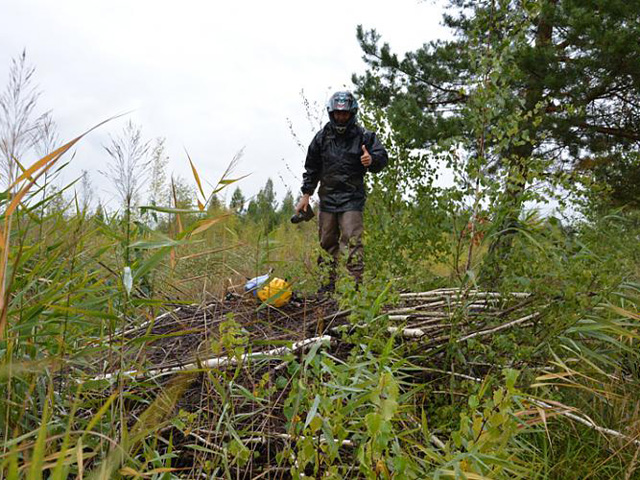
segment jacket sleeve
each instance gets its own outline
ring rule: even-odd
[[[321,176],[322,168],[321,149],[320,138],[322,132],[319,132],[314,138],[309,146],[305,163],[305,171],[303,174],[302,194],[306,194],[313,195]]]
[[[384,169],[388,163],[388,155],[386,150],[375,134],[372,132],[366,132],[369,134],[365,139],[365,145],[372,158],[372,162],[368,169],[372,173],[377,173]]]

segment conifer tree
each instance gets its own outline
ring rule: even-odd
[[[230,206],[229,204],[230,209],[238,214],[242,214],[244,210],[246,200],[240,188],[241,187],[236,187],[233,193],[230,202]]]
[[[275,195],[273,180],[269,178],[263,188],[259,191],[254,200],[251,201],[247,209],[247,216],[253,220],[260,223],[264,226],[265,232],[270,232],[274,227],[277,222],[277,203]]]
[[[490,249],[492,261],[502,260],[508,255],[529,186],[535,181],[550,181],[580,166],[596,164],[623,165],[625,159],[634,158],[636,163],[640,144],[640,45],[640,2],[582,0],[452,0],[443,22],[456,35],[450,40],[433,41],[401,58],[392,52],[388,44],[380,45],[380,37],[374,30],[366,31],[359,26],[357,34],[370,69],[362,76],[353,76],[359,92],[374,105],[385,110],[389,123],[405,146],[412,148],[433,147],[446,138],[467,138],[479,135],[470,108],[475,92],[484,81],[500,86],[499,99],[493,106],[492,118],[497,120],[486,129],[499,129],[504,138],[483,146],[496,157],[492,165],[485,165],[487,174],[499,174],[503,182],[500,195],[496,199],[494,225],[498,233]],[[484,50],[509,53],[498,58],[502,68],[489,72],[485,64]],[[517,122],[500,124],[501,120],[516,118]]]
[[[278,211],[278,214],[282,221],[286,221],[293,213],[295,208],[294,198],[291,190],[287,190],[286,194],[282,201],[281,205]]]

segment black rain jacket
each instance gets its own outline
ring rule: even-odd
[[[379,172],[388,164],[388,154],[374,133],[365,129],[357,124],[350,125],[344,134],[336,133],[330,121],[315,136],[308,149],[303,177],[302,193],[312,195],[319,184],[320,211],[335,213],[350,211],[363,211],[366,198],[364,183],[364,176],[368,170],[373,173]],[[362,145],[365,145],[372,158],[372,164],[366,169],[361,163]]]

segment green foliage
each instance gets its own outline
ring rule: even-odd
[[[258,223],[262,223],[265,235],[272,231],[278,221],[277,208],[277,203],[275,195],[273,181],[269,178],[264,187],[259,191],[254,200],[251,200],[247,208],[246,215],[251,221]]]
[[[489,383],[483,384],[478,393],[470,396],[468,402],[468,408],[461,412],[459,429],[452,433],[450,450],[445,456],[447,469],[443,469],[442,473],[448,473],[460,479],[472,472],[485,478],[527,478],[529,471],[516,456],[519,449],[514,441],[522,424],[515,415],[522,408],[520,394],[514,386],[519,372],[507,369],[504,373],[506,386],[492,389],[488,388]]]
[[[243,213],[245,206],[246,201],[244,196],[241,191],[240,187],[236,187],[232,195],[229,207],[233,211],[239,214]]]
[[[383,111],[364,102],[361,117],[365,126],[375,131],[389,153],[390,163],[382,172],[367,177],[369,193],[365,212],[367,253],[365,258],[368,264],[375,265],[392,275],[402,275],[407,281],[425,285],[434,282],[432,275],[427,278],[416,278],[410,273],[416,271],[415,266],[419,264],[422,274],[450,252],[450,245],[443,233],[448,221],[448,211],[452,208],[450,196],[442,189],[435,186],[437,175],[436,165],[433,161],[433,156],[423,152],[416,152],[403,146],[397,133],[388,127]]]
[[[388,44],[381,45],[377,32],[358,28],[358,38],[370,68],[365,75],[353,78],[360,93],[375,106],[384,110],[386,118],[400,145],[406,148],[434,148],[455,157],[449,163],[465,182],[458,184],[462,196],[475,192],[471,205],[491,204],[495,228],[485,276],[494,282],[502,272],[500,265],[510,254],[513,235],[518,227],[525,201],[547,198],[540,186],[574,188],[589,175],[573,175],[573,166],[605,163],[609,168],[599,170],[596,175],[621,193],[621,175],[637,153],[638,86],[640,71],[630,58],[637,57],[638,5],[628,6],[623,2],[591,2],[538,0],[521,3],[507,0],[474,2],[454,0],[443,21],[455,34],[451,40],[433,41],[401,58],[392,52]],[[627,189],[633,190],[633,183],[626,181]],[[460,154],[463,162],[456,166]]]
[[[288,189],[282,201],[278,211],[278,215],[282,222],[286,222],[292,216],[294,212],[295,206],[293,195]]]

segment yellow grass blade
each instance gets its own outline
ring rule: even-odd
[[[119,393],[115,392],[117,393],[112,394],[102,406],[86,427],[85,431],[91,431],[106,412],[109,408],[111,404],[117,397]]]
[[[549,444],[552,445],[552,442],[548,427],[547,420],[547,416],[546,411],[542,408],[538,406],[535,406],[536,409],[544,426],[545,431],[549,441]]]
[[[70,149],[82,138],[83,134],[55,150],[49,154],[43,157],[32,165],[17,178],[10,187],[9,190],[14,188],[25,180],[30,179],[30,184],[35,183],[35,179],[32,175],[52,162],[54,162]]]
[[[230,185],[243,179],[248,177],[251,174],[247,174],[240,177],[233,179],[228,179],[224,178],[219,181],[217,186],[213,192],[213,194],[217,193],[225,188]]]
[[[609,308],[615,312],[623,316],[631,319],[640,321],[640,315],[636,313],[630,311],[614,305],[611,305]]]
[[[175,247],[172,247],[170,253],[170,267],[172,270],[175,269],[176,263],[176,256]]]
[[[230,215],[224,215],[219,217],[202,221],[198,227],[194,230],[192,231],[190,235],[192,236],[205,231],[214,225],[218,223],[228,217]]]
[[[81,437],[78,441],[76,451],[77,462],[78,468],[78,478],[79,480],[83,480],[84,474],[83,448],[82,439]]]
[[[33,173],[44,167],[49,162],[56,157],[62,156],[67,151],[81,139],[88,134],[106,123],[127,114],[120,114],[112,117],[99,123],[66,144],[60,147],[36,162],[23,172],[14,182],[10,187],[9,191],[26,179],[31,177]]]
[[[191,158],[188,153],[189,152],[186,152],[195,180],[199,189],[199,191],[202,196],[202,198],[206,198],[200,179],[199,175]]]
[[[143,478],[144,474],[133,469],[133,468],[126,466],[128,467],[124,467],[119,470],[119,474],[124,476],[136,478]]]
[[[469,472],[463,472],[464,475],[467,479],[472,480],[492,480],[488,477]],[[456,472],[452,470],[440,470],[439,473],[447,477],[452,477],[456,478],[457,476]]]
[[[2,239],[4,241],[0,245],[0,341],[4,338],[5,329],[7,324],[7,315],[8,295],[6,291],[6,283],[5,279],[6,275],[9,253],[9,245],[11,222],[11,217],[5,215],[3,231],[4,235]]]
[[[552,373],[544,374],[539,376],[534,379],[538,382],[547,381],[545,380],[562,379],[568,377],[574,376],[575,372],[560,372],[556,373]]]

